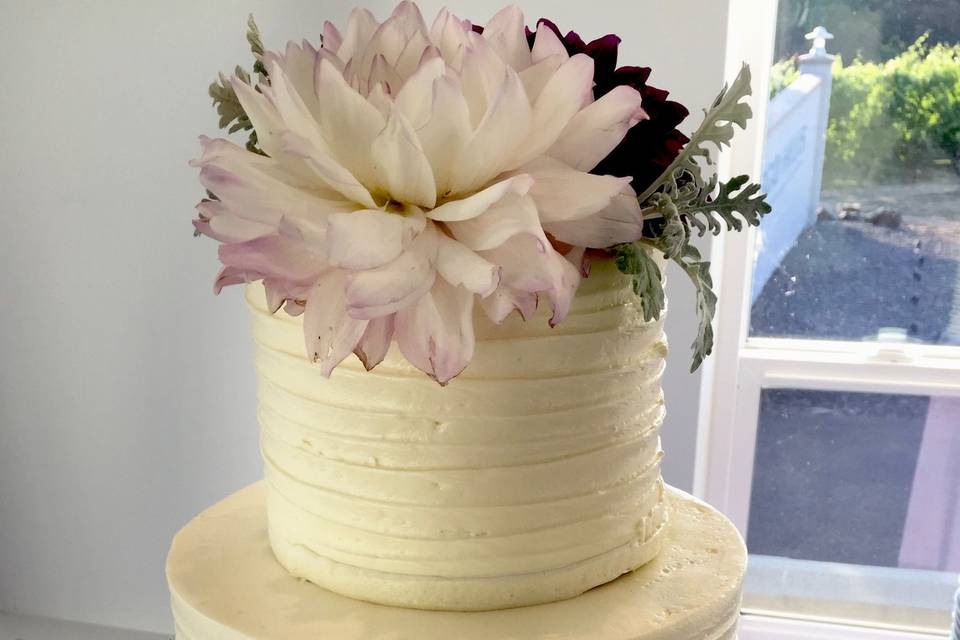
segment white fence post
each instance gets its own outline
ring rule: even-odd
[[[824,26],[817,26],[814,30],[806,35],[806,39],[813,41],[809,53],[800,56],[798,66],[801,73],[815,75],[821,79],[821,84],[818,126],[816,131],[814,161],[811,184],[811,201],[815,206],[810,212],[810,223],[816,222],[816,207],[820,199],[825,151],[826,135],[829,122],[830,101],[832,89],[832,73],[835,56],[826,53],[826,41],[834,37]]]
[[[824,27],[819,26],[806,36],[814,42],[811,51],[799,57],[799,77],[778,93],[768,104],[762,181],[775,214],[763,220],[757,233],[756,256],[750,300],[756,301],[766,283],[806,228],[816,222],[816,213],[820,199],[832,85],[832,68],[835,57],[825,51],[826,40],[833,37]]]

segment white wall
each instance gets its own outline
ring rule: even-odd
[[[192,207],[202,193],[186,160],[196,155],[196,134],[215,133],[215,117],[204,90],[216,71],[248,60],[243,35],[246,13],[256,13],[269,46],[279,46],[287,37],[316,36],[323,17],[343,21],[348,0],[298,1],[36,2],[0,1],[0,189],[0,295],[5,303],[0,316],[0,609],[162,632],[170,629],[162,567],[172,533],[203,507],[258,477],[260,473],[247,323],[237,290],[214,299],[209,285],[216,268],[214,242],[190,238]],[[654,66],[653,80],[699,112],[722,83],[727,0],[549,2],[538,0],[523,3],[529,18],[548,15],[586,35],[615,31],[625,38],[622,61]],[[686,374],[695,326],[692,296],[681,272],[671,271],[670,367],[665,383],[670,415],[664,433],[666,477],[676,485],[691,487],[700,378]],[[497,3],[451,0],[453,10],[485,19]],[[688,19],[691,33],[682,46],[675,30]],[[423,8],[431,14],[440,4],[431,0]],[[386,2],[371,5],[382,16]]]

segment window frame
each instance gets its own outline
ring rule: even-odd
[[[719,296],[714,354],[705,363],[697,426],[697,446],[694,475],[694,493],[723,511],[746,537],[761,395],[763,389],[783,388],[960,397],[960,347],[934,345],[777,338],[749,338],[750,298],[756,230],[750,226],[743,233],[726,233],[712,240],[713,271]],[[734,146],[719,156],[719,177],[748,174],[760,180],[769,79],[776,29],[777,2],[766,0],[730,0],[724,75],[731,79],[745,61],[753,70],[753,119]],[[892,640],[914,640],[932,636],[904,630],[861,627],[746,613],[742,625],[742,639],[881,638]]]

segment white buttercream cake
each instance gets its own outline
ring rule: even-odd
[[[477,347],[471,366],[444,388],[417,371],[396,351],[369,373],[356,360],[325,379],[304,355],[302,322],[285,314],[269,315],[260,287],[248,287],[247,300],[252,307],[271,543],[279,561],[293,574],[350,597],[396,606],[467,611],[530,605],[572,597],[649,562],[662,548],[667,522],[660,471],[659,431],[664,412],[660,382],[667,350],[661,321],[645,323],[627,277],[606,260],[583,282],[567,319],[554,329],[547,324],[547,308],[525,323],[516,315],[498,327],[477,313]]]
[[[262,286],[249,285],[246,294],[253,318],[265,478],[263,487],[222,503],[245,516],[233,528],[245,541],[228,553],[217,539],[228,532],[227,516],[197,518],[175,541],[168,566],[179,638],[183,640],[332,637],[345,638],[546,638],[586,612],[584,598],[617,619],[597,621],[596,634],[574,632],[562,637],[634,640],[726,640],[734,638],[746,554],[737,532],[720,514],[662,484],[659,432],[664,414],[661,380],[667,350],[662,321],[645,322],[630,280],[605,260],[582,282],[567,320],[551,329],[546,308],[526,322],[512,316],[499,326],[476,314],[477,349],[469,367],[446,387],[438,386],[394,352],[370,373],[352,358],[326,380],[304,354],[301,319],[267,312]],[[485,637],[474,619],[462,617],[458,636],[444,635],[438,616],[479,616],[506,629],[514,613],[523,611],[513,632]],[[203,584],[235,572],[250,577],[245,606]],[[295,590],[298,600],[291,618],[248,608],[286,606]],[[369,626],[336,627],[334,609],[353,620],[373,616]]]

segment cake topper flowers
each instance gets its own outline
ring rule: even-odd
[[[728,144],[733,124],[744,125],[750,109],[739,101],[750,89],[745,72],[717,102],[690,143],[674,128],[687,111],[645,84],[649,69],[615,68],[617,38],[611,35],[587,45],[543,20],[531,31],[517,7],[504,8],[480,28],[443,10],[428,27],[415,4],[403,1],[382,24],[364,9],[353,10],[343,31],[326,22],[320,46],[289,43],[283,52],[266,51],[251,17],[248,39],[255,57],[254,78],[239,68],[210,87],[224,129],[250,132],[245,147],[223,139],[201,138],[200,180],[209,195],[198,205],[197,232],[219,240],[222,268],[214,287],[263,280],[270,310],[302,315],[307,353],[327,375],[353,352],[369,370],[382,361],[393,341],[407,360],[443,385],[460,373],[472,359],[474,304],[498,323],[515,310],[528,319],[541,302],[552,306],[551,325],[563,321],[592,251],[614,254],[622,271],[633,274],[646,317],[658,317],[663,299],[660,270],[638,243],[649,245],[680,261],[701,291],[701,321],[713,315],[709,275],[689,241],[692,228],[717,230],[716,212],[730,225],[754,221],[769,209],[755,186],[731,181],[711,200],[715,184],[700,177],[697,161],[709,157],[703,143]],[[704,328],[696,359],[709,352],[709,336]]]

